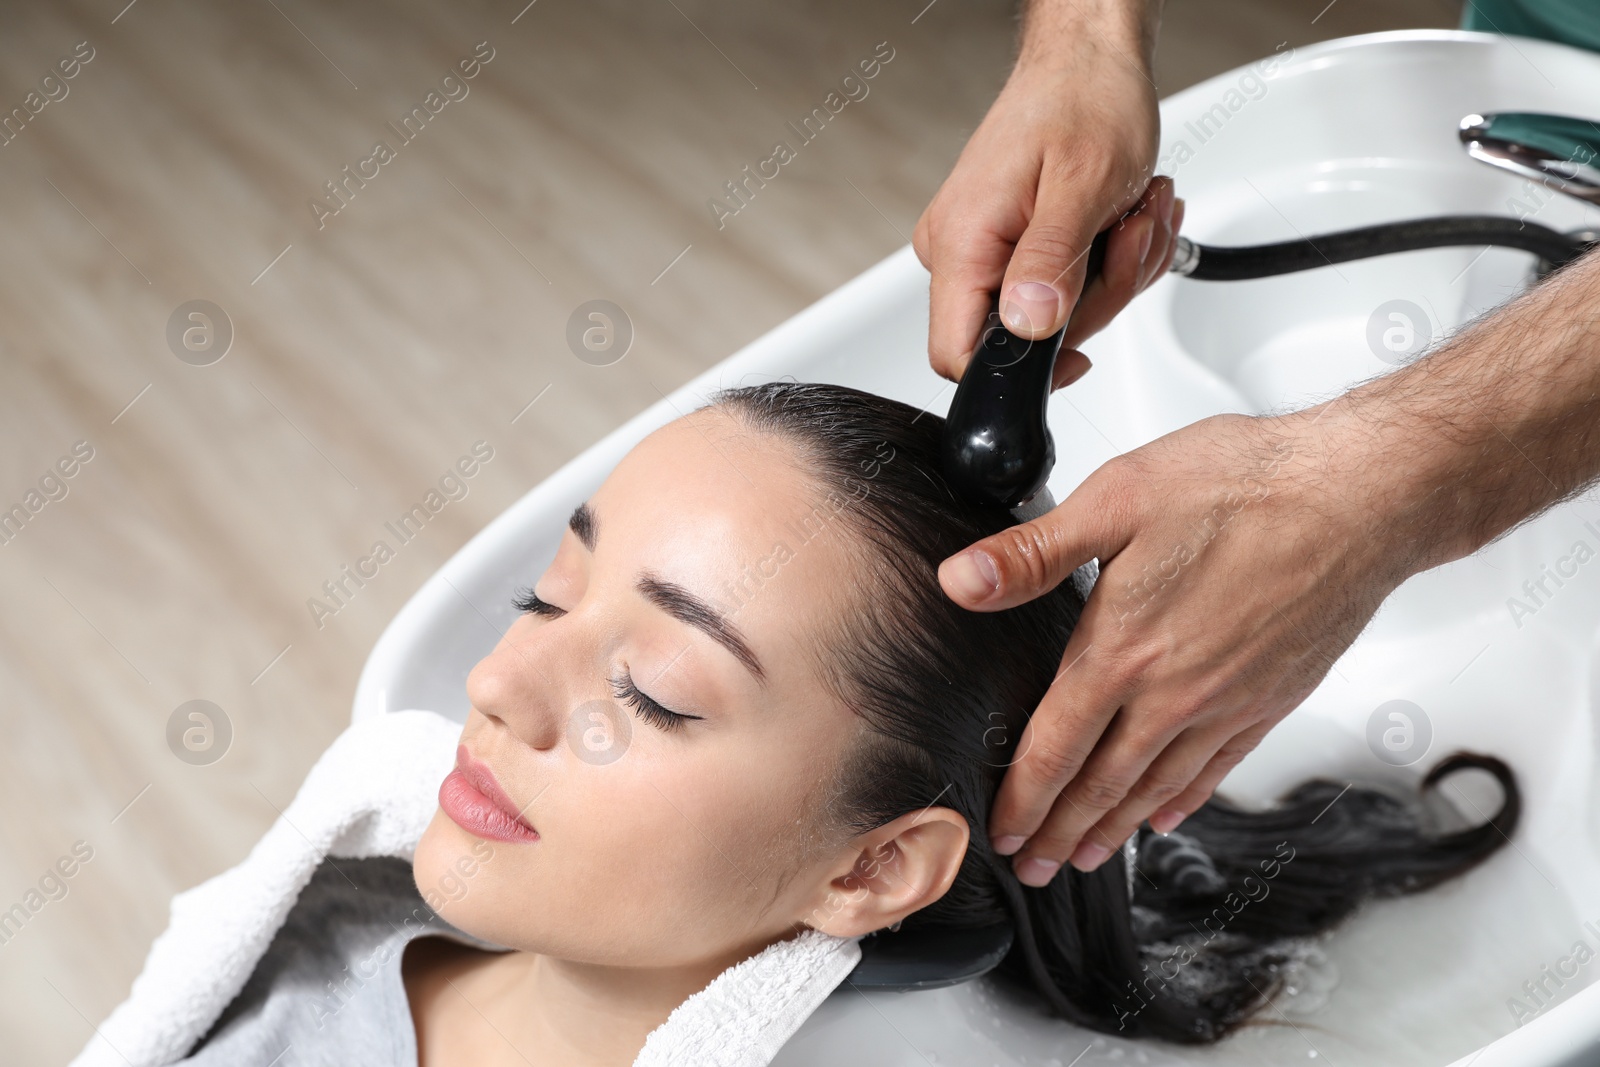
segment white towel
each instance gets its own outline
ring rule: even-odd
[[[453,766],[461,725],[432,711],[410,710],[363,719],[340,734],[312,768],[292,802],[240,864],[172,898],[168,928],[156,938],[126,1000],[109,1015],[69,1067],[163,1067],[182,1057],[242,988],[322,858],[391,855],[410,859],[437,806],[437,787]],[[765,1067],[788,1038],[855,966],[861,955],[858,941],[807,930],[799,937],[776,944],[722,973],[705,989],[686,1000],[648,1038],[635,1067]]]

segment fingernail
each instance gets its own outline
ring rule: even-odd
[[[1165,835],[1171,832],[1185,820],[1186,814],[1180,811],[1168,809],[1163,809],[1150,817],[1148,821],[1151,828],[1160,834]]]
[[[1052,286],[1036,282],[1025,282],[1013,286],[1002,300],[1000,310],[1002,319],[1012,332],[1033,329],[1047,329],[1054,321],[1060,306],[1060,296]]]
[[[1155,227],[1153,221],[1145,224],[1143,234],[1140,240],[1138,258],[1141,268],[1145,265],[1152,244]]]
[[[996,566],[989,554],[979,549],[958,554],[946,563],[945,582],[952,591],[968,601],[977,602],[988,599],[998,589],[999,579]]]
[[[1017,864],[1015,870],[1018,880],[1027,885],[1038,888],[1047,885],[1062,865],[1058,862],[1036,858],[1029,858]]]
[[[1185,200],[1181,198],[1175,199],[1172,213],[1170,217],[1171,221],[1171,230],[1175,236],[1180,231],[1186,207]]]
[[[993,839],[992,848],[997,854],[1007,856],[1011,855],[1018,851],[1027,839],[1020,835],[1005,835]]]
[[[1160,195],[1160,205],[1164,217],[1170,219],[1176,202],[1175,189],[1175,184],[1169,181],[1164,185]]]
[[[1087,842],[1082,842],[1072,856],[1070,862],[1075,868],[1086,873],[1092,871],[1102,864],[1110,854],[1110,850],[1098,844]]]

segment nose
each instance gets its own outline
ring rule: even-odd
[[[566,682],[574,673],[563,669],[563,644],[571,644],[570,635],[561,634],[559,620],[543,621],[526,618],[517,621],[492,651],[478,662],[468,675],[466,691],[473,708],[488,717],[500,719],[515,737],[537,750],[551,750],[563,736],[566,715],[562,711],[572,703]]]

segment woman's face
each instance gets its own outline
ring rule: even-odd
[[[827,905],[830,863],[836,867],[842,841],[825,819],[829,788],[860,722],[822,683],[817,664],[861,578],[861,547],[839,519],[848,497],[825,498],[806,486],[789,445],[748,431],[722,411],[704,410],[664,427],[636,446],[580,511],[534,591],[546,607],[522,616],[467,678],[470,711],[460,744],[489,770],[538,835],[535,841],[484,840],[438,810],[418,845],[414,874],[425,899],[452,924],[500,944],[568,960],[631,966],[665,966],[738,959],[785,935]]]

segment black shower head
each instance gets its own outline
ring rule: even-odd
[[[1016,508],[1033,500],[1045,485],[1055,461],[1054,444],[1045,418],[1055,364],[1065,335],[1066,326],[1046,338],[1031,341],[1013,334],[1001,324],[997,313],[992,311],[948,411],[942,446],[944,474],[955,490],[971,504]],[[1084,288],[1098,276],[1103,265],[1110,229],[1097,235],[1088,251]]]
[[[954,489],[970,503],[1014,508],[1031,500],[1044,486],[1055,460],[1053,439],[1045,419],[1053,371],[1066,328],[1042,340],[1030,341],[1011,333],[992,316],[958,386],[948,414],[942,446],[944,474]]]

